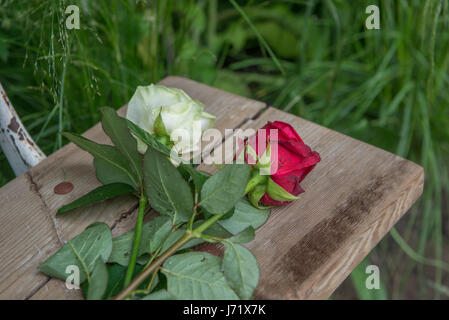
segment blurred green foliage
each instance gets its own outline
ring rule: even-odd
[[[57,132],[68,130],[81,133],[100,120],[98,108],[106,105],[118,108],[129,100],[136,86],[158,81],[167,75],[180,75],[243,95],[265,101],[279,108],[370,143],[417,162],[425,168],[426,180],[424,195],[392,233],[393,237],[386,237],[368,258],[379,265],[386,290],[379,294],[368,294],[360,282],[363,277],[360,267],[354,271],[355,293],[361,298],[443,298],[449,291],[447,265],[449,247],[448,192],[449,90],[448,0],[366,0],[254,1],[183,0],[151,1],[121,0],[26,0],[2,0],[0,4],[0,80],[24,123],[45,153],[49,154],[65,143]],[[65,29],[65,9],[69,3],[78,5],[81,13],[81,30]],[[373,3],[380,7],[381,30],[366,30],[365,25],[365,8]],[[0,186],[14,177],[4,156],[0,153]]]

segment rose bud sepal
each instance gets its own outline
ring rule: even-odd
[[[301,198],[292,194],[287,191],[282,187],[275,182],[271,178],[268,178],[266,191],[269,197],[274,200],[283,202],[288,201],[293,201]]]
[[[253,168],[250,180],[248,182],[245,190],[245,194],[247,194],[253,190],[257,185],[265,185],[267,184],[268,176],[259,174],[259,169],[257,169]]]
[[[248,194],[248,198],[250,202],[255,208],[259,209],[263,209],[272,208],[272,206],[263,206],[259,204],[260,199],[263,197],[266,192],[267,185],[261,185],[259,184],[254,187]]]
[[[154,123],[154,132],[156,136],[165,136],[169,137],[167,131],[163,122],[160,110],[162,108],[159,108],[159,113]]]

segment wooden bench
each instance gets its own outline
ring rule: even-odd
[[[247,245],[260,262],[261,278],[254,297],[261,299],[326,299],[330,295],[410,207],[422,193],[424,174],[421,167],[409,161],[370,145],[271,107],[264,103],[245,98],[180,77],[168,77],[161,81],[163,85],[180,88],[206,105],[206,111],[217,116],[216,128],[220,130],[240,128],[260,128],[268,121],[281,120],[293,125],[307,144],[320,153],[322,160],[301,185],[306,191],[300,200],[281,208],[273,209],[269,220],[257,230],[255,240]],[[94,221],[103,221],[111,227],[114,237],[133,228],[136,215],[136,199],[129,197],[122,197],[104,202],[65,216],[55,218],[57,209],[100,185],[96,179],[91,156],[70,143],[0,189],[0,299],[81,299],[80,290],[67,290],[63,281],[49,278],[37,270],[37,266],[65,242],[78,234]],[[108,143],[108,139],[98,124],[85,133],[86,137],[101,143]],[[73,191],[65,195],[55,195],[53,188],[62,181],[71,181],[74,186]]]

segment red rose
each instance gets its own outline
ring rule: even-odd
[[[277,121],[273,122],[269,122],[261,129],[265,129],[265,135],[256,135],[249,138],[245,141],[245,149],[244,156],[245,162],[254,165],[253,175],[248,185],[247,191],[251,201],[255,206],[259,201],[265,206],[280,206],[288,203],[295,199],[297,195],[305,191],[300,187],[300,183],[315,166],[320,160],[319,154],[306,145],[292,126],[284,122]],[[267,175],[259,174],[265,158],[266,167],[270,166],[271,172],[267,172]],[[269,137],[276,133],[272,130],[277,130],[277,140]],[[269,145],[270,156],[269,159],[266,150]]]

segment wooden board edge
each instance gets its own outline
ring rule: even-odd
[[[370,222],[368,227],[353,236],[348,238],[346,242],[341,248],[334,252],[330,258],[311,276],[309,276],[299,287],[292,287],[280,297],[276,294],[268,293],[262,293],[256,289],[255,299],[264,299],[315,300],[324,300],[328,298],[350,274],[353,270],[378,243],[410,208],[422,194],[424,183],[424,171],[422,167],[408,160],[403,159],[404,162],[417,167],[415,173],[403,186],[409,185],[405,189],[398,191],[398,195],[395,200],[389,203],[379,210],[380,214]]]

